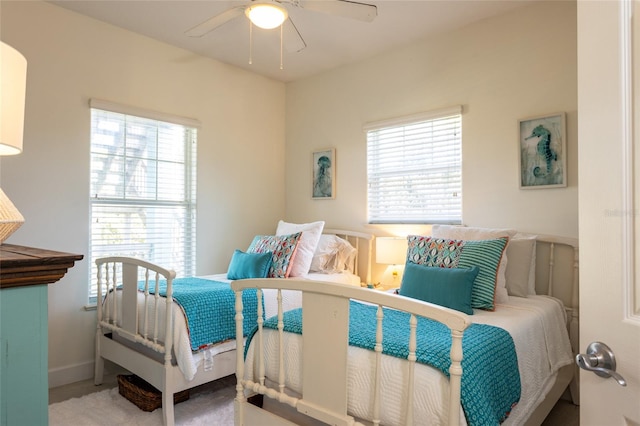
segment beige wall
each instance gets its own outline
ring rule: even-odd
[[[362,129],[364,123],[457,105],[463,105],[463,222],[469,226],[510,227],[524,231],[578,237],[576,6],[574,2],[542,2],[417,43],[362,62],[287,85],[286,122],[286,214],[289,220],[300,221],[324,219],[331,226],[371,232],[381,235],[429,231],[428,227],[396,227],[367,225],[366,136]],[[518,119],[561,112],[567,112],[568,160],[568,187],[560,189],[519,190],[518,161]],[[335,200],[311,200],[311,151],[335,146],[337,161],[337,187]]]
[[[226,270],[233,248],[246,248],[255,234],[274,232],[276,223],[284,214],[284,114],[285,88],[283,84],[93,20],[43,2],[3,2],[0,11],[2,40],[18,49],[28,61],[24,151],[20,156],[2,158],[0,178],[3,189],[26,218],[26,222],[7,242],[83,254],[86,258],[71,269],[65,278],[49,287],[49,362],[51,386],[92,377],[95,324],[95,311],[84,311],[83,306],[87,303],[89,212],[89,99],[93,97],[152,110],[198,119],[202,124],[198,137],[198,210],[197,273],[208,274]]]

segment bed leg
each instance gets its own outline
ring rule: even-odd
[[[94,384],[99,385],[103,383],[104,364],[104,360],[100,354],[100,333],[96,337],[96,351],[94,369]]]
[[[95,364],[94,377],[94,385],[100,385],[103,383],[104,361],[102,357],[98,355],[96,358]]]
[[[578,367],[574,365],[576,372],[575,370],[575,375],[569,385],[570,394],[572,399],[573,404],[579,406],[580,404],[580,397],[579,376],[580,372],[578,371]]]
[[[264,395],[262,394],[257,394],[247,398],[248,402],[253,405],[262,409],[264,400]]]
[[[164,426],[174,426],[174,403],[173,392],[169,392],[165,390],[162,394],[162,406]]]

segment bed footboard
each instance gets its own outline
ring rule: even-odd
[[[171,311],[172,297],[172,282],[175,277],[175,272],[138,259],[118,257],[101,258],[96,261],[98,272],[98,300],[100,301],[111,292],[122,291],[124,296],[120,299],[116,297],[106,298],[105,303],[97,303],[98,319],[98,332],[103,334],[107,331],[116,332],[121,337],[135,343],[139,343],[158,353],[164,354],[165,362],[169,363],[171,359],[172,326],[171,315],[166,315],[166,321],[159,325],[158,317],[162,308],[167,312]],[[137,296],[140,289],[144,292],[145,299],[144,308],[140,310],[137,300]],[[161,286],[165,293],[167,297],[161,297]],[[155,324],[150,330],[149,324]]]
[[[174,425],[173,395],[176,382],[172,375],[173,370],[172,363],[173,328],[172,315],[164,315],[165,321],[158,320],[162,311],[171,313],[172,295],[172,282],[175,277],[175,272],[139,259],[124,257],[109,257],[96,260],[98,275],[98,292],[95,366],[94,383],[101,384],[103,377],[104,359],[108,359],[133,372],[163,392],[163,419],[165,425]],[[146,356],[143,352],[131,349],[125,344],[117,343],[114,337],[133,344],[141,345],[149,352]],[[139,290],[144,292],[144,303],[142,307],[137,303]],[[121,292],[123,297],[116,297],[116,292]]]
[[[244,351],[237,350],[236,425],[268,424],[292,424],[246,402],[248,394],[259,394],[290,406],[299,412],[328,424],[344,425],[359,424],[347,412],[347,356],[349,337],[349,320],[350,300],[362,301],[376,306],[375,368],[373,374],[373,424],[380,424],[380,407],[381,361],[383,349],[383,307],[409,313],[407,326],[409,330],[407,391],[412,395],[414,388],[414,368],[416,360],[416,336],[417,316],[430,318],[443,324],[450,330],[452,341],[450,353],[451,365],[449,369],[450,377],[448,417],[449,425],[460,425],[460,404],[462,345],[463,332],[471,323],[467,315],[453,310],[407,298],[341,284],[277,279],[252,279],[232,282],[232,287],[236,294],[236,341],[242,341],[243,321],[242,290],[250,288],[272,288],[278,290],[278,305],[277,330],[279,342],[278,365],[277,387],[268,387],[265,383],[265,357],[263,345],[263,319],[260,311],[254,341],[254,353],[255,365],[245,366]],[[284,324],[280,293],[283,289],[303,291],[302,325],[304,342],[302,353],[302,391],[300,397],[292,396],[286,392],[284,360]],[[407,414],[405,424],[414,425],[412,398],[407,398],[404,410]],[[255,380],[250,380],[245,377],[245,369],[253,369]],[[263,296],[258,290],[258,299]]]

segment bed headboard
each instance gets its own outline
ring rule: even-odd
[[[574,238],[545,235],[536,235],[536,294],[547,294],[558,298],[569,308],[578,308],[579,302],[578,298],[579,276],[579,252],[578,239]]]
[[[548,235],[536,235],[536,293],[540,295],[549,295],[560,299],[564,304],[567,314],[568,327],[572,348],[575,354],[579,349],[579,247],[577,238],[564,237]]]
[[[348,241],[357,251],[353,273],[360,276],[364,281],[366,283],[371,283],[372,261],[372,251],[374,236],[373,234],[330,228],[324,228],[323,234],[335,235]]]

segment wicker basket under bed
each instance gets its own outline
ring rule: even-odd
[[[117,375],[119,393],[144,411],[150,412],[162,406],[162,393],[146,381],[135,375]],[[174,394],[174,405],[189,399],[189,389]]]

